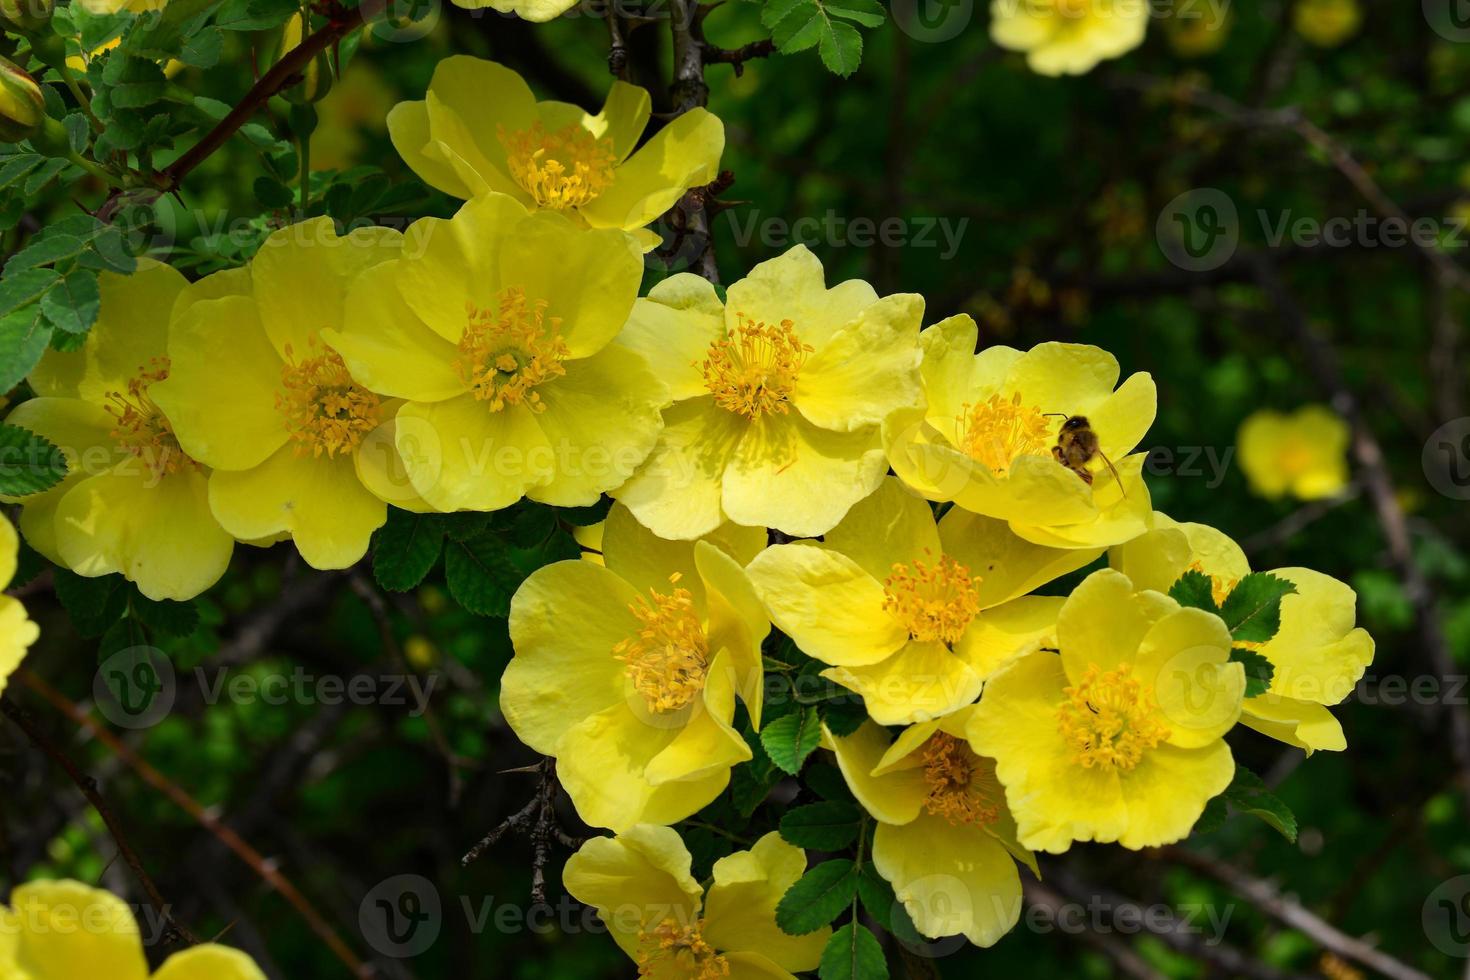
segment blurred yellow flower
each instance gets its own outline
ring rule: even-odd
[[[991,37],[998,46],[1027,53],[1027,65],[1038,74],[1050,76],[1085,74],[1101,61],[1121,56],[1143,43],[1151,10],[1148,0],[991,0]]]
[[[1041,650],[1016,661],[991,678],[966,731],[975,752],[993,758],[1018,825],[1019,842],[1027,848],[1061,854],[1075,841],[1119,842],[1130,849],[1158,846],[1184,839],[1200,816],[1207,801],[1224,790],[1235,774],[1232,753],[1222,737],[1240,718],[1245,682],[1243,666],[1229,662],[1231,635],[1221,618],[1198,609],[1182,608],[1165,594],[1139,589],[1122,573],[1102,569],[1084,580],[1062,606],[1057,625],[1058,650]]]
[[[779,257],[756,265],[746,278],[730,286],[723,304],[708,281],[686,272],[663,281],[637,303],[620,342],[641,353],[671,386],[674,405],[665,412],[666,427],[647,463],[616,495],[659,536],[688,539],[708,533],[728,518],[740,524],[773,527],[793,536],[818,536],[831,529],[855,503],[877,489],[887,469],[879,426],[895,410],[921,404],[918,339],[924,300],[911,293],[880,298],[868,283],[854,279],[827,289],[821,262],[800,244]]]
[[[603,529],[604,564],[583,560],[562,561],[539,569],[524,582],[511,600],[509,628],[515,652],[501,680],[501,709],[521,741],[557,761],[557,774],[581,817],[587,823],[621,832],[639,823],[668,824],[686,818],[712,801],[728,785],[731,767],[752,757],[751,749],[732,725],[737,694],[759,726],[763,677],[760,646],[771,626],[742,568],[765,543],[761,529],[735,529],[699,542],[670,542],[653,536],[622,507],[614,507]]]
[[[372,63],[360,57],[352,63],[350,70],[343,72],[325,98],[317,104],[319,123],[311,138],[311,167],[318,170],[344,170],[366,161],[363,156],[369,142],[364,133],[380,134],[386,131],[385,118],[394,106],[394,90]]]
[[[247,954],[218,944],[202,944],[170,956],[157,971],[150,973],[137,922],[129,906],[110,893],[72,880],[32,881],[13,889],[10,907],[0,906],[0,975],[10,980],[78,980],[85,977],[113,980],[246,980],[266,980],[264,974]]]
[[[1304,501],[1335,496],[1347,486],[1349,479],[1347,453],[1351,432],[1345,421],[1324,405],[1307,405],[1288,415],[1265,409],[1256,411],[1244,420],[1237,435],[1239,459],[1252,491],[1271,500],[1289,494]]]
[[[1261,643],[1235,642],[1264,656],[1275,669],[1267,693],[1244,700],[1241,724],[1308,751],[1346,749],[1342,728],[1326,707],[1345,700],[1374,658],[1375,644],[1368,632],[1356,626],[1356,593],[1346,584],[1308,568],[1273,569],[1270,574],[1294,583],[1298,591],[1281,599],[1279,630],[1273,638]],[[1200,571],[1212,580],[1218,604],[1251,569],[1245,555],[1236,543],[1220,531],[1202,524],[1175,522],[1163,514],[1155,514],[1155,530],[1111,551],[1109,563],[1140,587],[1165,592],[1188,570]]]
[[[870,720],[847,738],[823,734],[851,791],[877,823],[872,842],[872,860],[879,874],[890,882],[918,931],[929,938],[962,934],[978,946],[990,947],[1016,924],[1023,901],[1017,860],[1038,873],[1034,855],[1020,844],[1004,788],[996,778],[995,760],[976,755],[965,735],[974,707],[966,707],[948,716],[909,727],[894,737]]]
[[[724,146],[724,124],[704,109],[696,108],[677,117],[634,152],[651,116],[651,98],[644,89],[615,80],[601,112],[595,115],[563,102],[538,102],[521,76],[502,65],[466,56],[455,56],[439,61],[424,101],[399,103],[388,116],[389,135],[405,162],[427,183],[452,196],[468,199],[491,192],[506,193],[528,208],[555,210],[589,227],[635,231],[646,250],[658,244],[658,235],[644,227],[668,210],[691,188],[714,181]]]
[[[524,20],[537,23],[550,21],[578,4],[578,0],[451,0],[456,6],[473,10],[489,7],[499,13],[513,13]]]
[[[822,675],[862,695],[869,715],[881,725],[908,724],[937,718],[975,701],[987,676],[1053,634],[1062,598],[1026,595],[1038,586],[1090,563],[1102,550],[1050,549],[1021,540],[1002,522],[953,508],[936,524],[929,504],[889,477],[877,492],[860,502],[820,542],[802,542],[773,546],[756,557],[747,570],[774,623],[809,655],[831,665]]]
[[[0,595],[0,694],[4,693],[9,677],[17,669],[27,650],[38,639],[39,631],[35,623],[31,622],[21,602],[13,597]],[[18,540],[16,530],[5,517],[0,516],[0,592],[8,587],[16,572],[18,551]],[[5,941],[0,936],[0,946]]]
[[[238,539],[249,541],[289,535],[308,564],[321,569],[346,568],[364,557],[371,534],[386,521],[386,504],[369,489],[386,482],[384,453],[392,451],[383,431],[397,406],[355,384],[340,356],[323,343],[323,331],[343,325],[345,296],[355,276],[399,255],[402,235],[384,228],[364,228],[339,239],[329,217],[282,228],[267,239],[248,268],[216,274],[187,289],[176,306],[169,341],[170,375],[152,387],[151,397],[172,422],[177,441],[189,456],[214,469],[209,480],[210,505],[221,526]]]
[[[340,329],[323,329],[324,340],[341,356],[357,383],[385,398],[406,400],[396,413],[395,441],[414,493],[440,511],[501,509],[526,496],[556,506],[586,506],[624,482],[651,451],[662,427],[661,408],[669,402],[666,387],[637,353],[612,342],[627,320],[641,283],[642,261],[633,239],[619,230],[587,230],[555,212],[530,212],[508,196],[492,193],[466,204],[452,219],[423,219],[409,228],[402,258],[386,262],[354,281]]]
[[[132,276],[101,274],[101,311],[82,348],[73,352],[48,351],[28,378],[38,397],[20,404],[6,421],[40,434],[62,449],[71,469],[57,487],[22,499],[20,527],[28,542],[50,560],[89,578],[120,572],[151,599],[190,599],[217,582],[228,566],[234,542],[210,511],[207,468],[182,449],[171,422],[152,397],[153,387],[168,377],[167,334],[170,315],[187,282],[170,266],[143,259]],[[216,379],[229,378],[228,369],[216,371]]]
[[[889,461],[900,479],[932,500],[953,501],[961,508],[1008,522],[1013,532],[1033,543],[1059,548],[1100,549],[1132,538],[1146,530],[1151,513],[1150,494],[1141,477],[1144,453],[1129,455],[1152,425],[1156,409],[1156,387],[1148,373],[1133,374],[1118,387],[1119,365],[1112,355],[1091,345],[1044,343],[1025,353],[1000,345],[977,352],[977,327],[968,316],[957,316],[930,327],[921,334],[926,408],[894,413],[883,426]],[[1066,419],[1086,419],[1097,440],[1097,453],[1083,465],[1085,476],[1061,463],[1055,453]]]
[[[1165,18],[1165,35],[1172,50],[1181,57],[1194,58],[1210,55],[1221,49],[1228,39],[1233,19],[1228,3],[1220,2],[1196,6],[1186,5],[1179,7],[1172,15]]]
[[[806,854],[773,832],[761,837],[749,850],[737,851],[715,862],[708,891],[691,876],[692,857],[677,832],[668,827],[637,825],[613,837],[597,837],[586,842],[567,862],[562,878],[567,891],[580,902],[595,907],[616,943],[639,965],[639,975],[670,980],[795,980],[791,974],[816,970],[832,931],[827,926],[802,936],[787,935],[775,923],[776,904],[806,870]]]
[[[1357,0],[1296,0],[1292,13],[1293,25],[1298,34],[1315,46],[1326,48],[1336,47],[1348,40],[1358,32],[1362,21],[1362,10]]]

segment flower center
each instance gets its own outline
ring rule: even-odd
[[[960,424],[960,447],[971,457],[984,465],[997,475],[1005,475],[1014,461],[1021,456],[1047,456],[1051,439],[1051,427],[1046,418],[1037,408],[1022,405],[1019,391],[1009,401],[996,394],[976,405],[966,405],[958,420]]]
[[[1087,16],[1092,12],[1093,0],[1052,0],[1056,15],[1069,19],[1079,19]]]
[[[980,579],[971,576],[968,568],[946,555],[933,564],[917,558],[911,564],[895,563],[884,585],[884,609],[892,613],[908,630],[911,638],[922,642],[941,641],[949,645],[957,643],[979,610],[977,590]]]
[[[680,574],[670,576],[671,595],[649,589],[652,602],[642,596],[628,607],[641,624],[640,630],[613,647],[614,658],[625,664],[634,689],[644,698],[650,711],[657,713],[673,712],[684,708],[700,694],[704,687],[709,662],[708,639],[689,590],[677,586]]]
[[[116,423],[110,434],[122,448],[148,466],[155,477],[172,474],[193,462],[182,450],[169,421],[147,393],[151,385],[168,377],[171,361],[166,357],[155,357],[126,383],[126,392],[108,392],[105,407]]]
[[[514,180],[543,208],[562,210],[582,207],[597,197],[612,183],[616,159],[609,139],[596,137],[579,125],[573,123],[549,134],[538,120],[528,129],[507,131],[503,125],[497,128],[497,136],[507,154],[507,165]]]
[[[1073,762],[1086,768],[1102,765],[1130,771],[1139,763],[1145,750],[1153,748],[1168,736],[1170,730],[1159,718],[1157,705],[1152,696],[1131,673],[1131,665],[1123,665],[1103,673],[1095,664],[1089,666],[1079,683],[1064,690],[1069,699],[1058,708],[1058,730],[1073,749]]]
[[[706,385],[720,407],[754,420],[767,413],[786,414],[790,409],[790,397],[795,387],[798,373],[812,347],[801,342],[795,333],[791,319],[772,326],[748,318],[737,312],[738,328],[711,344],[706,358],[701,365]]]
[[[640,976],[681,977],[690,980],[718,980],[730,976],[730,965],[727,959],[716,951],[702,936],[701,922],[682,926],[672,918],[667,918],[651,929],[642,929],[639,934],[640,948],[637,958]]]
[[[282,370],[282,389],[276,396],[276,408],[284,415],[297,456],[330,457],[353,452],[381,421],[379,397],[355,384],[339,354],[332,350],[319,350],[314,339],[310,342],[309,356],[297,362],[289,344],[285,349],[285,364]]]
[[[493,310],[466,305],[467,325],[458,344],[460,356],[455,362],[455,368],[478,400],[489,402],[490,411],[499,412],[509,405],[526,405],[532,412],[542,412],[545,407],[535,389],[538,385],[567,373],[561,362],[570,352],[558,333],[561,318],[545,316],[546,300],[528,301],[522,288],[508,288],[500,292]]]
[[[994,760],[979,756],[963,740],[939,731],[926,742],[923,751],[924,775],[928,790],[924,805],[929,813],[943,818],[953,825],[988,825],[997,819],[1004,804],[1004,792],[996,777]]]

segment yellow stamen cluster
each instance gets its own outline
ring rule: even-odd
[[[513,287],[501,291],[493,310],[466,305],[467,325],[458,345],[460,355],[454,366],[477,399],[488,402],[491,411],[499,412],[509,405],[524,405],[534,412],[543,411],[545,407],[535,387],[567,373],[561,362],[569,355],[568,347],[558,334],[560,317],[546,317],[547,300],[529,301],[522,289]]]
[[[1086,768],[1105,766],[1129,771],[1139,763],[1145,751],[1156,746],[1168,736],[1169,728],[1160,720],[1158,707],[1152,695],[1131,673],[1131,665],[1125,664],[1104,673],[1095,665],[1090,665],[1078,683],[1065,689],[1068,699],[1058,710],[1058,729],[1063,738],[1073,748],[1073,762]]]
[[[501,125],[496,133],[506,152],[507,165],[513,179],[543,208],[561,210],[581,207],[598,197],[612,183],[616,161],[610,139],[596,137],[578,124],[571,124],[554,132],[547,132],[541,122],[537,121],[527,129],[508,131]]]
[[[719,980],[730,975],[730,962],[715,950],[702,936],[700,922],[683,926],[670,917],[653,928],[640,930],[638,956],[639,976],[681,977],[690,980]]]
[[[928,790],[924,805],[929,813],[943,818],[953,825],[987,825],[999,818],[1004,799],[1003,791],[995,774],[994,760],[979,756],[962,740],[940,731],[927,740],[922,751],[924,775]]]
[[[152,358],[148,365],[141,366],[137,374],[127,382],[125,392],[108,392],[105,407],[116,423],[110,434],[123,449],[147,465],[155,477],[176,473],[192,462],[182,450],[170,423],[148,394],[151,385],[168,377],[170,365],[168,357]]]
[[[966,405],[958,420],[960,424],[960,449],[998,475],[1005,475],[1014,461],[1021,456],[1050,456],[1051,426],[1046,417],[1036,408],[1023,405],[1019,391],[1009,401],[996,394],[976,405]]]
[[[297,455],[334,458],[340,453],[351,454],[381,422],[381,398],[354,383],[340,355],[331,349],[320,350],[313,338],[308,356],[298,362],[290,345],[285,348],[286,362],[282,370],[282,389],[276,396],[275,405],[285,418]]]
[[[693,701],[703,691],[709,663],[708,639],[689,590],[677,586],[680,577],[677,573],[669,579],[674,587],[670,595],[649,589],[652,602],[642,596],[628,607],[642,625],[633,636],[619,642],[613,649],[614,658],[625,664],[632,686],[644,699],[650,711],[657,713],[678,711]]]
[[[1093,0],[1054,0],[1056,13],[1062,17],[1070,19],[1077,19],[1087,16],[1092,12]]]
[[[946,555],[933,563],[918,558],[910,564],[895,563],[884,585],[884,609],[889,612],[906,628],[913,639],[923,642],[941,641],[951,646],[959,641],[979,610],[978,577],[972,577],[966,566]]]
[[[784,320],[773,326],[747,318],[744,314],[737,313],[738,328],[711,344],[706,358],[701,365],[706,385],[720,407],[754,421],[765,414],[787,414],[790,409],[789,399],[795,388],[798,374],[806,356],[813,348],[802,343],[796,334],[792,320]]]

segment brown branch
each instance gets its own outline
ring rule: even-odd
[[[328,12],[329,21],[325,26],[307,37],[294,49],[282,56],[252,87],[238,104],[187,152],[154,177],[154,186],[166,193],[177,190],[186,176],[222,146],[274,96],[299,81],[313,59],[324,52],[366,21],[368,2],[348,10],[334,3]]]
[[[1097,949],[1111,959],[1120,974],[1140,980],[1162,980],[1164,975],[1154,969],[1138,955],[1130,944],[1113,934],[1089,930],[1081,931],[1077,938]],[[1064,912],[1068,903],[1063,896],[1041,883],[1028,878],[1023,878],[1023,896],[1028,904],[1048,911],[1054,919],[1059,918]]]
[[[547,758],[534,765],[514,772],[535,772],[539,777],[537,788],[531,800],[520,810],[505,819],[468,851],[461,860],[462,866],[468,866],[512,831],[529,837],[533,851],[531,898],[534,904],[546,904],[545,870],[549,862],[552,840],[569,849],[576,849],[583,841],[567,833],[561,827],[554,809],[559,786],[552,759]]]
[[[27,711],[8,697],[0,700],[0,710],[25,733],[31,742],[64,771],[101,818],[125,862],[134,873],[149,901],[171,930],[163,939],[166,944],[177,938],[190,945],[198,944],[200,939],[174,918],[167,903],[144,867],[139,855],[126,838],[118,819],[100,792],[94,779],[82,772],[73,760],[48,737]]]
[[[747,61],[768,57],[775,51],[774,42],[768,38],[748,43],[738,48],[728,49],[705,43],[704,59],[706,63],[727,63],[733,65],[735,77],[741,77]]]
[[[110,731],[92,719],[88,711],[67,698],[29,670],[22,667],[15,676],[104,745],[144,779],[223,843],[291,904],[312,930],[356,977],[371,977],[370,969],[355,954],[311,903],[275,865],[246,842],[232,829],[180,787],[156,769]]]

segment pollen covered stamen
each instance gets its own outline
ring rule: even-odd
[[[110,434],[124,450],[147,465],[155,476],[174,474],[193,462],[182,450],[169,421],[147,393],[150,385],[168,378],[170,362],[167,357],[152,358],[127,384],[125,392],[108,392],[105,407],[116,423]]]
[[[702,936],[702,921],[683,926],[672,918],[667,918],[652,928],[640,929],[637,959],[640,976],[681,977],[690,980],[720,980],[730,975],[730,964],[726,957],[718,953]]]
[[[650,588],[651,602],[644,596],[628,607],[642,625],[633,636],[619,642],[613,649],[614,658],[625,664],[633,688],[644,698],[650,711],[660,713],[677,711],[688,705],[703,691],[709,663],[708,639],[689,590],[677,586],[680,577],[677,573],[669,579],[674,588],[667,595]]]
[[[700,364],[707,387],[720,407],[754,421],[765,414],[787,414],[790,409],[790,397],[795,388],[798,374],[812,347],[802,343],[796,334],[792,320],[784,320],[773,326],[747,318],[744,314],[737,313],[737,329],[711,344],[705,360]]]
[[[308,356],[298,361],[290,344],[285,347],[286,362],[282,370],[282,389],[276,396],[276,406],[285,418],[297,455],[334,458],[340,453],[351,454],[381,422],[381,399],[355,383],[340,355],[333,350],[318,348],[314,337],[309,345]]]
[[[612,183],[616,161],[610,139],[596,137],[580,125],[572,124],[549,134],[538,120],[528,129],[509,131],[503,126],[498,127],[497,136],[506,152],[507,165],[513,179],[543,208],[561,210],[581,207],[598,197]]]
[[[972,576],[966,566],[946,555],[935,562],[918,559],[909,564],[895,563],[884,585],[885,596],[884,607],[906,628],[913,639],[923,642],[939,641],[952,646],[959,641],[979,610],[978,590],[979,578]]]
[[[1040,409],[1023,405],[1019,391],[1009,400],[994,394],[982,403],[966,406],[959,417],[960,449],[998,475],[1005,475],[1014,461],[1021,456],[1050,456],[1051,427]]]
[[[999,817],[1004,805],[1004,792],[996,777],[994,760],[979,756],[963,740],[939,731],[925,743],[922,754],[924,776],[928,791],[924,804],[927,812],[945,819],[952,825],[989,825]]]
[[[546,409],[535,387],[567,373],[561,362],[569,355],[569,349],[559,335],[560,318],[546,316],[547,300],[529,301],[521,288],[507,288],[498,295],[494,309],[482,309],[470,304],[466,305],[467,325],[458,344],[460,355],[453,365],[478,400],[487,402],[491,411],[499,412],[509,405],[524,405],[535,413]]]
[[[1104,673],[1096,664],[1090,665],[1078,683],[1065,689],[1068,700],[1058,710],[1058,729],[1063,738],[1073,748],[1073,761],[1087,769],[1101,765],[1130,771],[1139,763],[1145,751],[1156,746],[1169,736],[1169,729],[1159,717],[1159,709],[1153,697],[1131,673],[1131,665],[1126,664]]]

